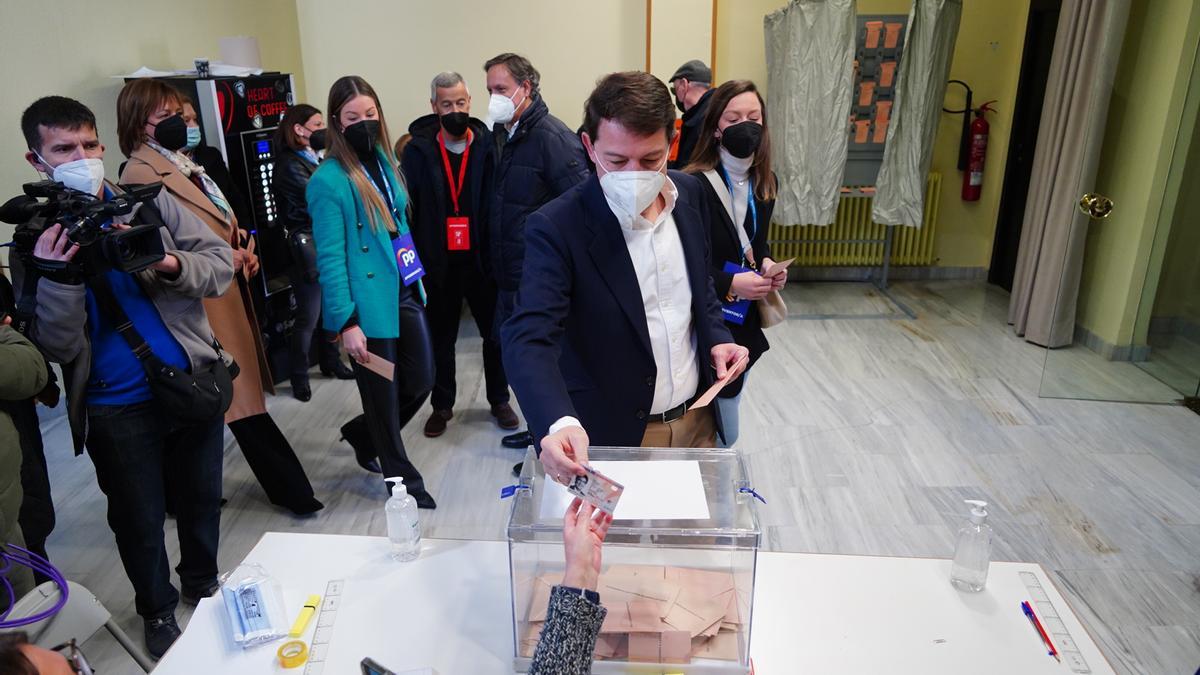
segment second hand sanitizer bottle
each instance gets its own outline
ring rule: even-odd
[[[979,500],[966,500],[967,504],[971,505],[970,522],[959,531],[957,543],[951,571],[951,583],[961,591],[979,592],[984,589],[988,573],[993,530],[987,523],[987,503]]]

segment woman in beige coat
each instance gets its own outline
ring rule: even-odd
[[[292,447],[267,412],[263,390],[273,392],[272,381],[250,295],[248,281],[258,270],[258,261],[253,252],[253,240],[240,227],[224,194],[199,166],[179,152],[186,144],[187,124],[183,121],[181,96],[175,88],[158,80],[140,79],[126,84],[118,98],[118,136],[122,152],[129,158],[119,180],[125,184],[163,183],[163,187],[234,248],[235,281],[220,298],[204,300],[204,306],[215,336],[241,367],[234,384],[234,397],[225,419],[247,461],[271,502],[303,515],[324,507],[314,496],[312,487]]]

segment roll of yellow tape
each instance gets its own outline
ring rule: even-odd
[[[278,650],[278,657],[281,664],[284,668],[294,668],[300,666],[306,661],[308,654],[308,649],[304,642],[298,640],[295,640],[284,643]]]

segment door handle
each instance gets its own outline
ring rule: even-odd
[[[1086,193],[1080,199],[1078,203],[1078,208],[1080,212],[1092,219],[1101,220],[1107,218],[1111,213],[1114,207],[1113,201],[1105,196],[1095,193]]]

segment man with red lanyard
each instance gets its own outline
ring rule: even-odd
[[[520,422],[509,403],[510,396],[497,337],[493,335],[497,288],[487,268],[487,218],[492,189],[493,164],[491,134],[481,120],[470,117],[471,98],[461,74],[446,71],[436,76],[431,83],[431,113],[414,121],[408,129],[413,138],[404,151],[400,164],[407,180],[412,202],[411,230],[426,271],[427,310],[435,361],[435,383],[430,399],[433,410],[424,427],[426,437],[441,436],[453,414],[456,390],[455,375],[455,347],[463,301],[467,302],[482,339],[487,398],[492,416],[501,429],[515,430]]]

